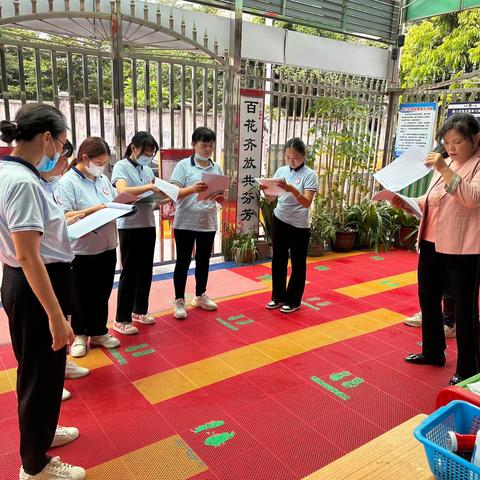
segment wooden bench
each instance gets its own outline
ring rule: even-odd
[[[304,478],[304,480],[358,480],[362,479],[383,480],[399,479],[404,480],[432,480],[436,479],[429,469],[423,445],[414,438],[413,431],[427,416],[420,414],[376,438],[319,470]]]

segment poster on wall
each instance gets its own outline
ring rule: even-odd
[[[258,231],[258,222],[257,186],[255,178],[260,177],[263,146],[264,90],[241,89],[240,94],[239,125],[239,132],[238,182],[236,206],[236,225],[245,232]]]
[[[429,103],[420,103],[400,104],[397,127],[395,149],[394,156],[397,158],[410,147],[416,146],[428,152],[433,146],[436,123],[437,103],[431,102]]]
[[[459,113],[469,113],[473,115],[480,120],[480,102],[466,102],[462,103],[449,103],[447,111],[447,118],[454,114]]]

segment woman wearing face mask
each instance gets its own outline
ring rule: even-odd
[[[316,173],[304,164],[306,152],[306,148],[302,140],[298,138],[292,138],[285,144],[285,153],[286,165],[278,168],[273,177],[279,179],[279,185],[287,193],[278,198],[278,203],[274,211],[272,239],[273,247],[272,270],[272,299],[265,307],[270,310],[279,308],[282,313],[292,313],[300,308],[302,295],[304,291],[306,278],[306,262],[310,233],[309,224],[310,206],[318,189],[318,182]],[[293,270],[287,287],[287,272],[289,253]]]
[[[81,480],[85,478],[85,469],[62,463],[59,457],[50,458],[47,453],[52,444],[57,442],[55,435],[59,416],[65,372],[66,347],[74,338],[73,332],[65,317],[69,301],[70,263],[73,259],[63,212],[41,186],[40,172],[52,171],[63,151],[66,141],[66,125],[64,115],[55,108],[46,104],[28,103],[17,112],[14,122],[0,121],[0,139],[7,143],[16,142],[11,156],[3,157],[0,162],[0,259],[4,265],[1,292],[2,303],[8,317],[13,349],[18,363],[17,378],[17,391],[20,434],[20,452],[22,463],[19,475],[20,480],[48,479],[53,480],[62,479]]]
[[[451,386],[480,372],[479,318],[478,313],[478,277],[480,265],[480,146],[480,126],[476,118],[469,114],[457,114],[448,118],[437,136],[439,143],[443,144],[448,155],[446,159],[440,154],[433,152],[428,154],[424,164],[434,167],[434,173],[426,194],[416,200],[423,212],[418,235],[419,256],[418,273],[418,291],[422,317],[422,352],[408,355],[404,361],[415,364],[444,366],[446,360],[444,352],[446,348],[442,316],[442,297],[447,279],[453,299],[458,354],[456,370],[450,381]],[[392,202],[397,207],[408,208],[402,201]]]
[[[109,334],[106,326],[108,318],[108,301],[112,290],[116,263],[117,230],[114,220],[79,239],[71,242],[75,257],[72,263],[72,325],[75,335],[75,340],[69,352],[74,357],[82,357],[86,355],[88,337],[92,346],[102,346],[106,348],[117,348],[120,344],[119,340]],[[109,180],[102,172],[110,159],[110,150],[108,144],[100,137],[90,137],[83,141],[78,150],[77,158],[73,162],[71,168],[59,181],[55,191],[55,197],[58,204],[68,213],[89,215],[101,209],[115,198],[116,194]],[[88,301],[80,292],[84,291],[88,284]]]
[[[211,201],[197,201],[197,193],[206,190],[207,186],[201,179],[203,172],[218,174],[223,174],[221,167],[210,159],[215,149],[216,135],[211,129],[204,127],[198,127],[192,135],[192,146],[195,152],[192,156],[182,160],[176,165],[171,177],[171,182],[180,187],[178,200],[174,222],[174,230],[177,258],[174,273],[175,298],[174,307],[174,318],[181,320],[187,318],[187,312],[185,300],[185,287],[193,249],[195,244],[195,270],[196,290],[191,306],[211,311],[217,310],[217,305],[206,294],[209,269],[209,262],[217,228],[217,211],[215,202],[222,203],[225,199],[224,195],[219,195]]]
[[[139,203],[137,212],[129,217],[117,219],[117,223],[119,235],[122,270],[118,290],[116,319],[113,327],[117,332],[128,335],[139,333],[137,328],[131,321],[149,325],[155,323],[154,318],[148,314],[148,302],[151,285],[154,251],[156,239],[156,234],[153,203]],[[119,193],[128,193],[134,195],[140,195],[147,192],[162,193],[154,184],[155,177],[153,171],[149,166],[159,148],[153,136],[147,132],[138,132],[134,136],[127,148],[124,159],[114,164],[111,181]]]

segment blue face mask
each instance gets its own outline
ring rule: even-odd
[[[140,165],[144,166],[148,166],[151,162],[153,158],[154,157],[149,157],[145,155],[141,154],[136,160],[136,162]]]
[[[44,154],[40,162],[37,166],[37,170],[40,172],[44,172],[44,173],[52,171],[55,167],[60,157],[60,152],[55,151],[53,158],[50,157],[44,153]],[[52,138],[52,140],[53,144],[54,142]],[[55,148],[55,144],[54,143],[54,148]]]

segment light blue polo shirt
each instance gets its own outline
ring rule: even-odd
[[[40,176],[35,168],[23,160],[16,157],[6,157],[0,161],[0,260],[11,267],[21,267],[17,261],[14,245],[11,237],[12,233],[24,231],[36,231],[41,232],[40,243],[40,256],[45,264],[56,263],[70,263],[74,257],[69,240],[63,211],[58,206],[51,195],[47,195],[41,184]]]
[[[154,183],[155,177],[152,169],[147,166],[136,165],[128,159],[122,159],[114,164],[112,173],[111,182],[114,186],[119,179],[126,180],[128,187],[135,187],[144,185]],[[136,213],[125,218],[121,218],[117,219],[117,227],[120,229],[142,228],[155,226],[154,211],[154,203],[136,203],[138,209]]]
[[[217,206],[215,201],[208,200],[204,201],[197,201],[197,194],[191,194],[177,202],[174,220],[174,228],[196,231],[217,231]],[[202,172],[223,175],[222,168],[217,164],[210,161],[208,166],[204,168],[199,165],[192,156],[182,160],[176,165],[171,177],[170,181],[182,188],[188,187],[201,180]]]
[[[310,220],[309,209],[301,205],[292,193],[288,193],[279,197],[276,208],[274,210],[274,215],[280,220],[288,224],[298,228],[309,228]],[[318,180],[315,171],[304,165],[296,171],[288,166],[283,166],[277,169],[273,178],[284,178],[287,183],[291,184],[299,191],[304,194],[306,190],[318,191]]]
[[[104,204],[111,201],[115,198],[116,193],[109,180],[104,174],[94,180],[87,177],[79,170],[74,167],[61,177],[54,189],[55,198],[58,204],[65,212],[82,210],[100,204]],[[72,247],[75,255],[95,255],[110,250],[115,249],[118,243],[116,222],[112,221],[90,233],[72,242]]]

